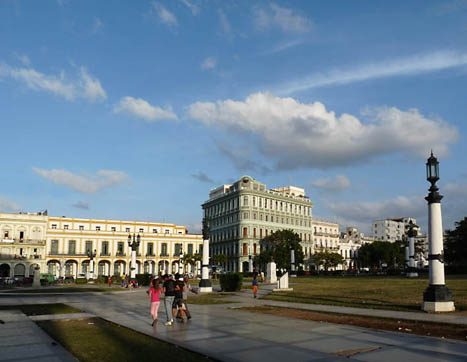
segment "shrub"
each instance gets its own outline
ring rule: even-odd
[[[241,290],[243,280],[243,276],[242,273],[229,273],[227,274],[222,274],[220,277],[220,284],[222,291],[229,292],[237,291]]]
[[[152,280],[152,275],[147,273],[143,274],[136,274],[136,279],[139,286],[148,286],[150,282],[151,278]]]
[[[76,280],[76,284],[87,284],[87,279],[85,278],[77,278]]]
[[[100,284],[107,284],[108,280],[108,277],[106,276],[99,276],[96,280],[97,283]]]
[[[122,277],[118,275],[114,275],[113,274],[112,279],[113,284],[121,284],[122,282]]]

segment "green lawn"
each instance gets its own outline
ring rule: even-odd
[[[127,291],[130,289],[120,288],[99,287],[79,286],[72,286],[68,285],[66,286],[62,286],[46,287],[38,289],[30,289],[22,288],[10,289],[3,292],[8,293],[33,294],[39,294],[62,293],[72,293],[105,292],[112,292]]]
[[[91,319],[60,321],[42,321],[36,323],[55,340],[82,362],[91,362],[100,361],[104,362],[125,361],[169,361],[173,362],[192,361],[212,361],[209,358],[148,336],[98,318]]]
[[[57,303],[53,304],[35,304],[31,305],[9,306],[0,306],[0,310],[4,310],[19,309],[25,314],[29,316],[36,315],[64,314],[73,313],[80,313],[80,310],[61,303]]]
[[[268,299],[305,303],[337,305],[368,308],[413,311],[420,311],[423,300],[423,293],[428,285],[428,278],[411,279],[399,277],[323,277],[300,277],[289,281],[294,289],[293,292],[278,292],[263,298]],[[467,276],[448,277],[446,283],[452,293],[457,312],[467,313]]]
[[[232,303],[234,302],[226,301],[225,299],[230,296],[232,295],[228,293],[208,293],[206,294],[199,294],[195,296],[189,296],[188,299],[187,303],[190,304],[198,304],[202,305],[207,304],[225,304]]]

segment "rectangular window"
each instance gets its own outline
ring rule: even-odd
[[[189,244],[188,247],[188,255],[193,255],[193,244]]]
[[[74,240],[69,240],[68,245],[68,254],[71,255],[75,255],[76,253],[76,241]]]
[[[247,228],[245,228],[247,227],[243,228],[243,237],[247,237]]]
[[[166,243],[162,243],[161,248],[161,256],[168,256],[167,248],[167,244]]]
[[[123,256],[124,254],[124,242],[118,242],[117,247],[117,256]]]
[[[253,237],[256,238],[256,228],[253,228]]]
[[[80,225],[79,228],[79,230],[84,230],[84,226]]]
[[[64,225],[64,229],[66,230],[69,229],[69,225]]]
[[[154,254],[153,243],[151,242],[152,243],[148,243],[147,246],[147,255],[149,256],[153,256]]]
[[[111,227],[111,231],[114,232],[116,231],[116,227]]]
[[[144,228],[139,228],[139,232],[142,233],[144,232]]]
[[[264,230],[260,229],[260,239],[262,239],[263,235],[263,231]]]
[[[243,206],[248,206],[248,196],[244,196],[244,199]]]
[[[244,256],[248,255],[248,245],[245,243],[243,243],[243,254]]]
[[[248,219],[249,218],[249,214],[248,213],[244,213],[244,219]]]
[[[100,231],[101,229],[101,227],[100,226],[96,226],[96,231]]]
[[[51,254],[58,254],[58,240],[52,240],[51,243]]]
[[[126,228],[125,230],[126,232],[130,232],[130,228]]]
[[[88,252],[92,252],[92,241],[86,241],[85,246],[85,253],[87,254]]]
[[[174,256],[179,256],[181,254],[182,250],[182,244],[175,244],[175,249]]]
[[[153,231],[153,233],[157,233],[157,229],[154,228]]]
[[[108,256],[109,254],[109,245],[108,241],[103,241],[101,247],[101,256]]]
[[[51,227],[53,229],[57,229],[57,224],[52,224]]]

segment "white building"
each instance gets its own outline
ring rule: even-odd
[[[373,221],[372,226],[372,231],[374,240],[386,241],[393,242],[404,239],[402,238],[406,233],[408,227],[411,221],[416,226],[416,219],[408,217],[404,217],[400,218],[393,218]],[[418,226],[415,228],[417,235],[420,234],[420,229]]]
[[[41,213],[29,214],[13,214],[0,212],[0,277],[32,277],[34,273],[34,268],[38,266],[41,270],[45,270],[46,250],[45,246],[46,242],[47,216]]]
[[[357,228],[353,227],[347,227],[346,232],[342,234],[339,240],[339,253],[344,259],[342,269],[353,269],[356,265],[356,259],[358,256],[358,252],[360,248],[364,245],[368,243],[372,243],[374,239],[370,237],[366,237],[363,233],[358,232]]]
[[[314,247],[315,251],[321,251],[338,252],[339,248],[339,224],[314,218],[312,222],[313,228],[313,237]]]

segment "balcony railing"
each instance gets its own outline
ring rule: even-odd
[[[146,253],[146,256],[149,257],[155,257],[155,255],[152,251],[152,253]]]
[[[5,238],[0,240],[1,243],[8,243],[18,245],[26,245],[24,244],[33,245],[45,245],[45,240],[34,239],[16,238]]]
[[[61,253],[54,251],[50,251],[48,255],[51,256],[73,256],[84,257],[88,257],[88,255],[84,253],[67,252]]]
[[[126,253],[117,251],[116,256],[119,257],[125,257],[126,255]]]
[[[102,257],[107,257],[111,256],[110,252],[101,252],[100,255]]]
[[[168,253],[162,253],[161,252],[160,257],[169,257]]]

